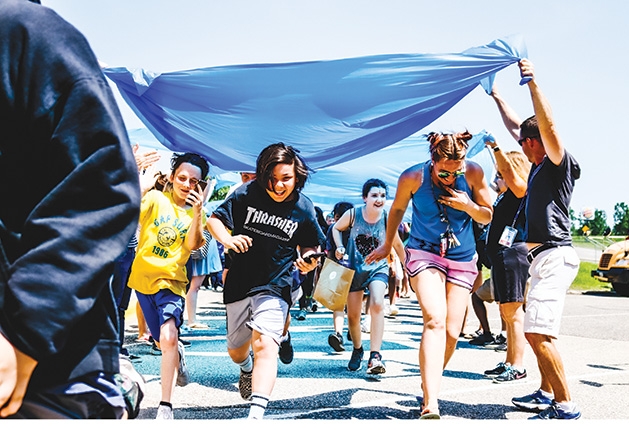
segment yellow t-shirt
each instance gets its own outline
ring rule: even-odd
[[[156,293],[162,289],[168,289],[185,298],[188,279],[185,266],[189,258],[191,251],[185,245],[186,234],[191,224],[193,216],[193,208],[184,209],[174,203],[171,192],[163,192],[155,190],[151,190],[142,198],[139,222],[139,241],[136,256],[133,262],[128,283],[129,287],[147,295]],[[203,213],[203,225],[207,218]]]

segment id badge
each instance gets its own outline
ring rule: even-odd
[[[511,247],[513,243],[517,233],[516,229],[510,226],[505,226],[505,228],[498,242],[500,244],[507,247]]]

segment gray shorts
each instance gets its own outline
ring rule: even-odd
[[[226,311],[227,345],[228,349],[236,349],[251,341],[252,331],[253,330],[270,337],[279,345],[282,339],[285,323],[289,310],[289,306],[283,298],[267,294],[258,294],[233,303],[226,304]],[[302,290],[298,288],[293,294],[300,292]]]
[[[570,246],[565,246],[548,249],[537,255],[530,265],[529,272],[531,276],[531,281],[526,300],[524,322],[524,333],[532,333],[545,334],[556,338],[559,333],[566,293],[577,275],[580,261],[576,251]]]

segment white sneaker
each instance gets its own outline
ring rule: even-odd
[[[156,420],[172,420],[174,419],[173,412],[172,408],[169,407],[165,405],[159,405],[158,409],[157,410]]]
[[[184,346],[179,340],[178,345],[179,361],[178,372],[176,382],[177,386],[186,386],[189,382],[189,373],[185,361]]]
[[[389,308],[389,316],[394,316],[398,315],[399,311],[398,307],[394,304],[391,304]]]
[[[364,333],[370,333],[370,329],[371,317],[368,315],[366,315],[361,323],[361,331]]]

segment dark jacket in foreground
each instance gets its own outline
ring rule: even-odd
[[[110,89],[87,42],[80,33],[49,9],[23,0],[1,0],[0,5],[0,235],[8,267],[0,285],[0,329],[13,345],[39,361],[28,391],[52,386],[95,371],[118,373],[118,345],[116,311],[108,282],[115,259],[124,251],[137,225],[140,199],[137,170],[122,118]]]

